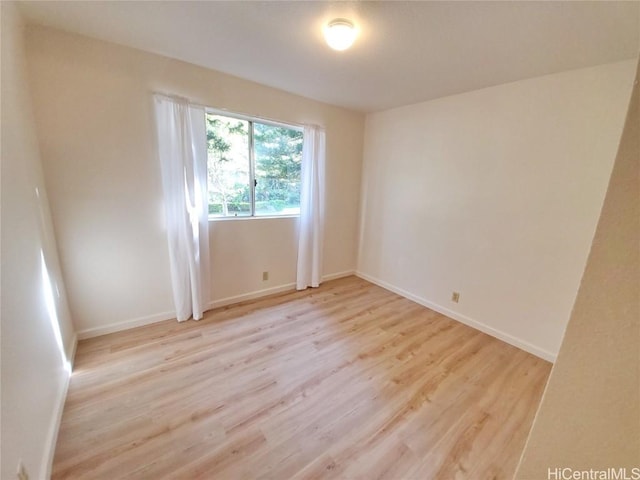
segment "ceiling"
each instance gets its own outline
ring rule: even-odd
[[[28,21],[160,54],[220,71],[321,101],[365,112],[381,110],[531,77],[637,57],[640,44],[640,2],[547,2],[411,2],[397,1],[375,2],[248,1],[173,2],[36,1],[20,3],[20,8]],[[361,30],[352,49],[342,52],[331,51],[322,40],[322,25],[337,16],[352,19]]]

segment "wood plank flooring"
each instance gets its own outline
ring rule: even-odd
[[[551,364],[358,278],[350,277],[325,283],[319,289],[287,293],[211,311],[199,322],[164,322],[80,342],[61,425],[53,467],[53,479],[447,479],[511,479],[551,368]]]

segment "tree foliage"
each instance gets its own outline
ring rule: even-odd
[[[220,213],[228,216],[231,207],[251,201],[248,180],[248,122],[209,114],[206,117],[206,129],[208,153],[208,177],[210,213],[219,213],[211,210],[211,205],[220,205]],[[232,209],[232,211],[238,212],[238,208]]]
[[[249,128],[253,127],[253,135],[256,185],[255,189],[256,211],[261,213],[276,212],[288,208],[299,206],[299,192],[303,138],[301,132],[289,128],[244,121],[222,116],[207,114],[206,125],[208,155],[209,195],[210,213],[233,214],[250,214],[251,192],[249,182]]]
[[[257,186],[256,187],[256,201],[271,201],[278,200],[288,205],[299,205],[299,191],[301,168],[302,146],[302,132],[287,128],[254,123],[254,143]]]

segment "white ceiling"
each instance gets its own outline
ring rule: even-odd
[[[20,8],[29,21],[168,56],[224,72],[328,103],[366,112],[380,110],[545,74],[637,57],[640,43],[640,2],[406,2],[402,1],[372,2],[242,1],[220,2],[142,2],[40,1],[20,3]],[[344,52],[334,52],[323,43],[322,25],[336,16],[354,20],[361,32],[353,48]]]

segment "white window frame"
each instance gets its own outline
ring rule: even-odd
[[[228,221],[265,219],[294,218],[298,218],[300,214],[266,215],[255,216],[255,189],[256,188],[253,131],[253,123],[255,122],[266,125],[286,128],[298,131],[302,133],[305,128],[301,125],[287,123],[228,111],[205,106],[205,115],[209,114],[222,116],[249,122],[248,136],[249,148],[249,178],[251,205],[251,214],[240,216],[215,216],[209,213],[208,218],[209,221]]]

